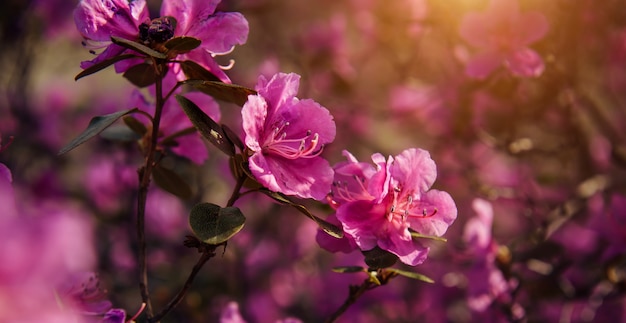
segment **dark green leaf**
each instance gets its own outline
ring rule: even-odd
[[[237,207],[231,207],[221,208],[220,206],[210,203],[201,203],[193,207],[190,213],[189,220],[190,227],[196,236],[202,241],[208,244],[216,245],[225,242],[241,230],[245,223],[245,217]]]
[[[134,132],[142,136],[146,134],[148,130],[147,130],[146,126],[135,118],[131,116],[126,116],[123,118],[123,122]]]
[[[346,266],[344,267],[336,267],[332,268],[333,273],[334,272],[341,273],[349,273],[364,272],[366,271],[365,268],[358,266]]]
[[[102,116],[99,116],[92,118],[87,128],[77,137],[65,146],[59,151],[58,156],[68,152],[78,146],[82,144],[105,129],[111,125],[121,117],[127,114],[137,111],[139,109],[135,108],[134,109],[126,110]]]
[[[75,81],[81,78],[95,73],[111,65],[123,60],[132,58],[136,58],[137,56],[133,54],[122,54],[124,55],[119,55],[106,60],[96,64],[90,67],[85,69],[77,75],[76,74]]]
[[[100,133],[100,137],[110,140],[115,141],[128,142],[140,140],[141,136],[134,132],[126,126],[122,125],[113,125],[108,128],[104,130]]]
[[[157,165],[153,170],[152,174],[155,182],[158,186],[170,193],[175,195],[183,199],[187,199],[192,196],[192,192],[189,186],[178,174],[171,170]]]
[[[141,63],[143,64],[138,64],[131,67],[122,75],[136,86],[142,88],[153,84],[156,82],[157,76],[153,65],[149,63]],[[166,71],[162,74],[165,75]]]
[[[211,81],[222,82],[219,78],[209,71],[200,65],[192,61],[184,61],[180,63],[181,68],[187,77],[192,80],[198,80]]]
[[[193,102],[181,95],[176,95],[177,100],[192,123],[205,138],[226,154],[231,157],[235,155],[235,149],[233,145],[226,137],[221,126],[214,121],[207,115]]]
[[[266,189],[262,189],[259,191],[279,202],[283,204],[289,205],[295,208],[302,213],[313,220],[323,231],[336,238],[343,238],[343,230],[340,228],[310,213],[306,207],[300,204],[294,203],[281,193],[275,192]]]
[[[429,283],[434,283],[434,280],[422,274],[402,270],[394,268],[387,268],[386,270],[408,278],[414,279]]]
[[[245,147],[243,143],[237,134],[228,127],[226,125],[222,124],[222,128],[224,133],[225,134],[227,139],[234,145],[240,149],[240,151],[243,151]]]
[[[140,43],[114,36],[111,37],[112,42],[118,45],[144,54],[150,56],[160,59],[166,59],[167,57],[166,55],[160,52],[154,50]]]
[[[257,94],[257,92],[251,89],[242,86],[215,81],[202,81],[190,80],[185,82],[185,83],[190,85],[202,92],[210,95],[216,99],[237,104],[237,105],[242,106],[247,102],[248,96]]]
[[[414,231],[410,231],[411,237],[414,238],[429,239],[443,242],[447,242],[447,239],[442,237],[426,235],[421,234]]]
[[[393,265],[397,262],[398,258],[396,255],[384,250],[377,246],[371,250],[363,251],[362,252],[365,257],[365,262],[370,268],[375,269],[385,268],[389,267]]]
[[[198,47],[202,42],[198,39],[193,37],[183,36],[175,37],[168,40],[164,45],[168,50],[168,55],[170,51],[171,52],[175,52],[176,54],[185,53],[190,51]]]

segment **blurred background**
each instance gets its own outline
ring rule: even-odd
[[[430,284],[401,277],[362,296],[338,322],[626,322],[626,3],[622,0],[501,0],[514,9],[491,10],[493,2],[480,0],[366,0],[336,1],[224,0],[217,10],[241,12],[251,25],[247,43],[218,60],[226,66],[232,58],[236,64],[226,72],[234,83],[253,88],[259,76],[291,71],[302,76],[298,98],[312,98],[331,111],[337,125],[337,138],[323,153],[332,164],[342,160],[341,151],[346,149],[364,162],[374,153],[393,156],[412,146],[427,149],[438,166],[435,188],[449,192],[457,204],[459,217],[446,234],[447,243],[429,241],[430,258],[420,267],[395,266],[428,275],[437,282]],[[47,218],[69,210],[81,225],[67,234],[80,236],[88,251],[75,252],[75,243],[53,244],[52,224],[28,232],[27,242],[3,249],[3,262],[15,259],[11,250],[34,255],[32,260],[16,263],[14,268],[55,268],[40,253],[62,251],[65,258],[84,256],[79,268],[96,272],[113,306],[134,314],[140,307],[136,268],[135,207],[138,166],[143,162],[136,143],[95,138],[64,156],[56,153],[87,126],[91,117],[128,109],[133,86],[111,68],[74,82],[81,61],[91,59],[75,26],[72,13],[77,0],[7,1],[0,3],[0,131],[3,146],[13,137],[13,142],[0,153],[0,161],[11,170],[18,213],[42,224]],[[250,195],[236,203],[247,217],[246,226],[202,270],[187,297],[163,322],[215,322],[228,302],[238,302],[242,317],[249,322],[272,322],[292,316],[308,323],[323,321],[345,301],[350,284],[360,284],[364,275],[332,273],[333,266],[364,265],[361,253],[331,254],[316,245],[316,224],[289,207],[276,205],[266,196]],[[234,184],[228,168],[228,158],[209,146],[209,158],[202,166],[171,154],[163,161],[189,181],[195,196],[184,201],[155,187],[150,191],[147,228],[151,291],[157,311],[165,305],[183,283],[200,254],[183,246],[189,208],[200,201],[225,205]],[[544,65],[525,76],[514,68],[530,60],[525,56],[514,63],[506,57],[518,49],[531,49]],[[498,52],[496,66],[478,77],[467,69],[475,56],[488,51]],[[240,107],[221,101],[221,121],[240,133]],[[0,286],[0,298],[21,297],[7,277]],[[545,32],[522,18],[529,12],[546,20]],[[324,217],[333,212],[326,206],[303,201],[317,216]],[[24,223],[9,227],[5,220],[2,239],[8,242]],[[158,17],[160,1],[148,1],[152,17]],[[470,13],[486,24],[479,28],[468,23]],[[475,234],[489,242],[480,244],[470,238]],[[28,269],[24,281],[36,274]]]

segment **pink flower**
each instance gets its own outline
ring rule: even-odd
[[[467,298],[468,306],[473,310],[477,312],[482,312],[486,310],[496,298],[508,299],[508,293],[510,289],[510,284],[497,267],[495,263],[498,246],[492,238],[493,209],[491,203],[485,200],[479,199],[474,199],[472,206],[476,216],[468,220],[464,229],[464,234],[463,239],[468,246],[469,252],[474,261],[473,265],[466,274],[468,278],[468,294]]]
[[[126,52],[133,52],[111,42],[111,35],[134,41],[138,41],[150,46],[155,43],[162,43],[173,37],[186,36],[197,38],[202,42],[200,46],[190,52],[179,56],[178,60],[190,59],[203,66],[225,82],[230,81],[222,69],[214,60],[213,56],[228,54],[236,44],[243,44],[247,40],[248,30],[248,22],[240,13],[232,12],[214,12],[217,6],[221,0],[192,0],[188,1],[164,0],[161,9],[161,17],[150,20],[148,9],[144,0],[82,0],[74,12],[74,19],[78,30],[85,39],[84,45],[91,49],[106,48],[94,60],[81,62],[81,68],[85,69],[98,63]],[[123,61],[116,63],[116,72],[122,72],[138,62]],[[180,72],[178,68],[176,73]]]
[[[514,75],[526,77],[537,77],[544,71],[544,63],[538,53],[528,47],[528,45],[544,37],[549,27],[545,16],[537,12],[520,13],[517,0],[491,0],[489,6],[486,11],[481,13],[473,12],[466,14],[461,23],[460,34],[469,44],[479,49],[479,53],[469,60],[466,66],[466,74],[472,77],[481,79],[485,78],[499,66],[504,64]]]
[[[430,189],[436,178],[436,166],[427,151],[419,149],[407,149],[394,158],[390,156],[386,161],[382,154],[375,154],[371,157],[376,167],[358,161],[349,152],[343,151],[348,161],[335,166],[336,174],[332,192],[333,202],[337,204],[336,218],[342,223],[345,234],[351,237],[362,250],[369,250],[377,246],[398,256],[401,261],[410,265],[418,265],[426,259],[428,249],[412,238],[411,231],[424,235],[435,236],[442,236],[457,217],[456,205],[448,193]]]
[[[286,74],[280,73],[275,75],[269,81],[262,75],[256,87],[258,95],[250,95],[242,110],[243,126],[245,133],[245,142],[250,152],[249,165],[250,171],[261,184],[273,191],[305,198],[323,199],[329,193],[333,178],[333,171],[328,162],[320,156],[325,145],[333,141],[336,133],[335,124],[328,110],[311,99],[300,100],[295,96],[298,90],[300,76],[296,74]]]

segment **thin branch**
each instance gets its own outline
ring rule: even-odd
[[[196,276],[199,272],[203,265],[211,258],[215,255],[215,250],[216,246],[210,246],[213,248],[207,248],[203,251],[201,256],[197,263],[194,266],[190,274],[181,290],[177,294],[167,305],[166,307],[152,318],[147,320],[149,322],[157,322],[161,319],[178,305],[186,294],[191,286]]]
[[[350,290],[348,298],[345,301],[325,322],[328,323],[332,323],[338,318],[367,291],[375,288],[379,286],[366,279],[360,286],[350,286]]]

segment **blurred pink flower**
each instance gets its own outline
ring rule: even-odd
[[[248,34],[248,22],[240,13],[232,12],[214,12],[217,6],[221,0],[212,0],[208,1],[196,0],[181,2],[173,0],[164,0],[161,7],[161,17],[151,20],[145,0],[128,1],[124,0],[82,0],[74,12],[74,19],[78,30],[85,39],[84,45],[92,50],[102,48],[106,48],[94,60],[81,62],[81,68],[85,69],[98,63],[126,52],[131,53],[132,51],[111,42],[111,35],[134,41],[140,41],[147,45],[164,42],[173,37],[182,36],[194,37],[202,41],[200,47],[180,56],[178,60],[190,59],[202,65],[223,81],[230,82],[227,76],[213,58],[214,56],[227,54],[238,44],[242,44],[246,42]],[[116,72],[123,72],[138,61],[125,61],[116,63]],[[181,70],[176,66],[176,74]]]
[[[328,162],[320,156],[325,145],[333,141],[336,133],[334,120],[327,109],[310,99],[301,100],[296,97],[299,85],[300,75],[278,73],[269,80],[260,75],[256,88],[258,95],[250,95],[242,110],[243,126],[245,133],[245,142],[250,152],[249,165],[251,172],[261,184],[273,191],[306,198],[324,199],[330,190],[333,177],[333,171]]]
[[[514,75],[526,77],[537,77],[544,71],[544,62],[538,53],[527,46],[544,37],[549,28],[547,20],[543,14],[536,12],[520,13],[518,0],[491,0],[487,10],[483,12],[471,12],[465,15],[460,26],[461,37],[471,45],[479,49],[479,53],[468,61],[466,67],[466,74],[475,78],[484,79],[502,64],[510,70]]]
[[[429,249],[424,247],[411,237],[411,231],[430,236],[442,236],[457,217],[456,205],[448,193],[430,189],[436,178],[436,167],[428,152],[420,149],[407,149],[395,157],[390,156],[386,161],[383,155],[377,153],[371,157],[377,168],[357,161],[349,152],[343,151],[348,160],[348,163],[341,163],[336,166],[337,174],[332,192],[332,201],[338,205],[336,216],[343,226],[344,232],[355,240],[356,244],[363,250],[370,250],[377,246],[398,256],[401,261],[409,265],[418,265],[425,260]]]
[[[473,310],[479,312],[485,311],[494,300],[509,291],[509,284],[500,270],[496,267],[495,260],[498,246],[492,238],[493,209],[491,203],[485,200],[479,199],[474,199],[472,206],[476,216],[468,220],[465,227],[463,238],[468,247],[470,253],[474,262],[472,267],[467,272],[469,286],[468,287],[468,306]]]

